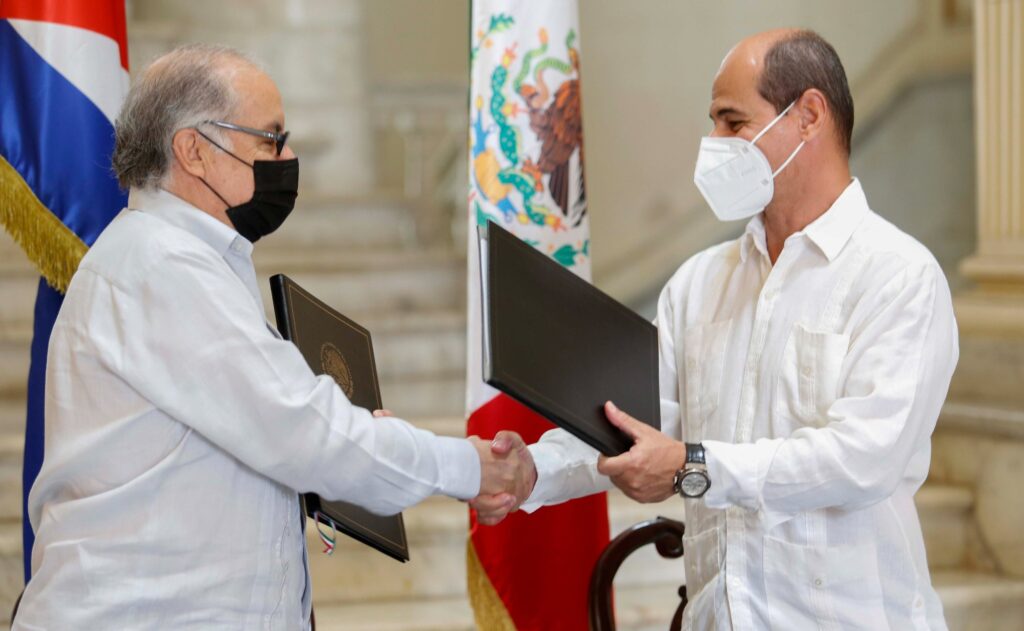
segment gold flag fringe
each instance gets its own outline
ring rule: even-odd
[[[467,576],[469,599],[473,610],[477,628],[482,631],[516,631],[515,625],[503,602],[498,595],[477,555],[471,538],[467,538]]]
[[[21,176],[4,157],[0,155],[0,222],[19,244],[50,286],[62,293],[66,292],[71,279],[88,247],[75,233],[61,222],[37,197]]]

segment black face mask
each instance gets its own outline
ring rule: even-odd
[[[207,137],[210,142],[244,164],[252,168],[254,175],[254,192],[251,200],[233,207],[201,177],[201,181],[227,206],[226,213],[237,231],[245,238],[254,243],[279,228],[293,209],[298,189],[299,166],[297,158],[282,160],[257,160],[251,165]]]

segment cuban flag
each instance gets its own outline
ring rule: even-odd
[[[26,499],[43,460],[43,410],[45,366],[49,336],[65,290],[82,256],[107,224],[127,203],[112,173],[110,158],[114,142],[113,123],[129,85],[124,0],[0,0],[0,221],[42,273],[36,302],[27,395],[27,416],[23,478],[23,515],[27,515]],[[27,518],[23,517],[25,576],[29,577],[33,534]]]

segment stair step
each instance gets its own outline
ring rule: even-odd
[[[416,245],[415,209],[403,199],[385,195],[374,195],[356,198],[322,195],[302,191],[297,199],[296,207],[287,220],[278,230],[260,241],[256,250],[316,247],[330,247],[340,250],[382,248],[408,248]],[[7,271],[16,270],[26,272],[32,269],[25,254],[5,231],[0,238],[0,269]]]
[[[463,406],[462,386],[466,357],[465,316],[460,312],[447,309],[420,314],[404,312],[384,313],[357,313],[352,317],[371,330],[379,376],[384,381],[396,382],[408,378],[455,378],[459,380],[457,397],[447,399],[445,406],[431,408],[430,412],[411,409],[403,413],[419,415],[456,412]],[[0,335],[0,396],[23,399],[28,374],[31,330],[21,329],[6,336]],[[273,323],[274,317],[271,310],[267,315]]]
[[[22,338],[31,333],[36,296],[38,292],[39,280],[38,272],[31,268],[4,269],[0,266],[0,276],[3,286],[0,302],[0,342],[13,338]]]
[[[477,631],[467,596],[463,594],[443,598],[425,599],[407,599],[391,602],[357,602],[342,604],[315,603],[317,629],[324,631]],[[679,602],[677,592],[672,588],[657,589],[641,586],[616,588],[615,597],[617,628],[621,631],[665,631]]]
[[[382,395],[385,405],[402,417],[436,417],[457,415],[463,410],[465,397],[465,373],[461,366],[465,362],[457,334],[448,333],[438,335],[432,339],[426,337],[403,344],[401,336],[392,341],[375,341]],[[0,400],[17,401],[24,406],[29,361],[27,343],[15,345],[0,341]],[[14,422],[14,417],[7,417],[6,410],[0,410],[5,424],[9,418]]]
[[[258,276],[268,316],[274,317],[267,278],[274,274],[284,273],[322,300],[343,313],[370,312],[410,312],[423,309],[430,310],[461,309],[465,290],[465,262],[456,255],[424,253],[410,256],[342,256],[323,249],[309,249],[306,253],[268,251],[265,255],[257,254]],[[4,283],[3,298],[0,302],[0,333],[4,338],[31,331],[33,312],[38,285],[38,275],[32,270],[13,272],[0,272]]]
[[[381,379],[394,381],[406,377],[416,378],[423,377],[454,376],[460,377],[464,374],[466,359],[466,341],[465,316],[463,312],[450,309],[413,312],[354,312],[345,314],[369,330],[372,338],[377,369]],[[414,409],[406,414],[418,414]],[[275,318],[268,313],[269,318],[272,322]]]
[[[465,259],[458,254],[445,250],[357,249],[322,244],[298,245],[285,248],[265,247],[262,243],[255,249],[254,258],[267,312],[272,320],[273,312],[267,278],[283,272],[325,302],[344,313],[410,313],[420,310],[462,310],[465,290]],[[0,302],[0,339],[17,337],[31,331],[34,306],[40,276],[27,262],[17,261],[8,264],[0,261],[0,275],[3,279],[3,298]]]
[[[24,586],[24,575],[22,551],[22,531],[20,521],[0,521],[0,625],[6,628],[10,621],[10,614],[14,605]]]
[[[918,509],[927,552],[929,567],[935,569],[957,568],[963,565],[966,559],[968,530],[971,520],[971,512],[974,501],[971,489],[959,486],[930,483],[924,485],[914,498]]]
[[[27,384],[28,373],[30,362],[30,349],[31,339],[28,333],[22,331],[17,334],[17,339],[7,339],[0,337],[0,398],[7,399],[23,399]]]
[[[273,268],[282,267],[292,270],[359,272],[377,272],[383,270],[413,270],[433,265],[456,265],[461,269],[465,269],[465,257],[449,249],[418,249],[410,250],[379,248],[339,248],[331,243],[297,249],[292,247],[274,247],[261,241],[254,249],[253,258],[257,271],[264,271],[268,277],[275,272]]]
[[[405,248],[415,244],[416,228],[414,213],[408,204],[401,200],[381,196],[353,199],[337,197],[311,195],[304,191],[298,196],[296,208],[279,230],[259,242],[257,251],[266,248],[282,249],[293,248],[299,250],[309,247],[330,247],[336,250],[382,248]]]
[[[430,256],[381,259],[381,264],[373,265],[371,260],[356,258],[341,260],[335,255],[313,252],[301,258],[293,254],[277,256],[273,251],[261,258],[257,269],[268,315],[274,314],[266,278],[277,273],[284,273],[322,301],[345,314],[370,311],[413,312],[417,310],[439,310],[455,308],[463,303],[465,291],[465,263],[456,256]]]
[[[22,513],[21,507],[22,497],[22,469],[24,442],[24,435],[20,432],[6,432],[0,434],[0,525],[13,521],[20,521]]]
[[[402,565],[347,537],[340,537],[333,556],[320,555],[321,546],[311,523],[307,529],[314,598],[323,603],[347,603],[360,601],[453,596],[464,592],[466,583],[465,564],[465,549],[468,532],[468,513],[465,504],[437,496],[404,512],[404,516],[412,561]],[[620,584],[665,584],[677,586],[683,582],[683,564],[677,560],[668,561],[661,559],[652,546],[630,557],[619,572]],[[616,534],[630,525],[661,515],[682,519],[682,502],[668,502],[658,505],[637,504],[617,492],[610,492],[609,499],[612,533]]]
[[[415,377],[407,376],[398,377],[393,379],[381,377],[381,391],[383,404],[402,418],[431,417],[449,417],[457,415],[463,411],[465,404],[465,375],[463,371],[433,375],[424,375]]]
[[[471,631],[476,629],[467,597],[457,595],[438,599],[409,599],[393,602],[361,602],[346,604],[317,603],[316,608],[318,630],[377,631]],[[944,572],[934,575],[934,582],[943,601],[947,623],[951,631],[1018,631],[1024,627],[1024,581],[964,572]],[[617,586],[615,594],[617,625],[623,631],[661,631],[666,628],[678,604],[678,596],[673,590],[652,588],[647,586]]]
[[[31,265],[25,253],[6,230],[0,230],[0,270],[21,269],[31,269]]]
[[[402,566],[347,538],[339,544],[333,558],[313,553],[311,561],[315,595],[323,602],[344,602],[394,598],[439,597],[457,594],[465,585],[464,549],[467,530],[466,511],[464,505],[442,498],[432,498],[406,512],[406,524],[413,561]],[[681,562],[661,559],[653,547],[647,547],[630,556],[620,569],[618,580],[619,585],[677,586],[685,582]],[[609,500],[613,536],[631,525],[662,515],[683,520],[683,505],[673,500],[654,505],[638,504],[613,491]],[[918,499],[923,522],[964,521],[957,513],[970,507],[970,493],[955,487],[925,487]],[[439,419],[420,425],[429,428],[448,425],[452,433],[460,431],[454,420]],[[309,533],[311,551],[320,549],[312,529]],[[930,549],[936,547],[935,540],[929,539]]]
[[[23,396],[7,398],[0,398],[0,436],[7,435],[22,435],[24,431],[26,416],[26,402]]]
[[[466,341],[465,318],[462,313],[445,311],[421,317],[411,314],[399,314],[395,318],[379,317],[368,317],[361,321],[371,332],[377,369],[382,377],[393,378],[413,375],[464,374],[466,361]]]
[[[462,437],[466,436],[466,420],[464,416],[450,415],[452,416],[422,417],[410,417],[406,419],[415,426],[429,431],[437,435],[443,436]]]
[[[1024,579],[1003,577],[990,574],[961,571],[947,571],[933,572],[932,579],[943,603],[946,620],[950,631],[1019,631],[1024,628]]]
[[[317,631],[477,631],[467,597],[463,595],[445,598],[425,599],[403,599],[394,601],[356,602],[341,604],[325,604],[314,601]]]

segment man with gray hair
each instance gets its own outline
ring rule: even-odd
[[[291,210],[298,190],[298,162],[288,145],[281,98],[272,80],[245,56],[228,48],[198,45],[177,49],[154,62],[131,89],[117,122],[114,168],[123,187],[130,188],[129,205],[106,229],[83,260],[70,286],[50,339],[46,385],[46,457],[29,499],[29,516],[36,533],[32,575],[13,625],[17,629],[294,629],[310,627],[310,586],[298,492],[352,502],[378,513],[395,513],[436,493],[466,500],[482,493],[503,495],[510,504],[523,500],[532,463],[520,437],[510,432],[492,442],[439,437],[394,418],[378,418],[351,404],[330,377],[315,377],[294,345],[279,338],[266,322],[251,256],[254,241],[278,228]]]

